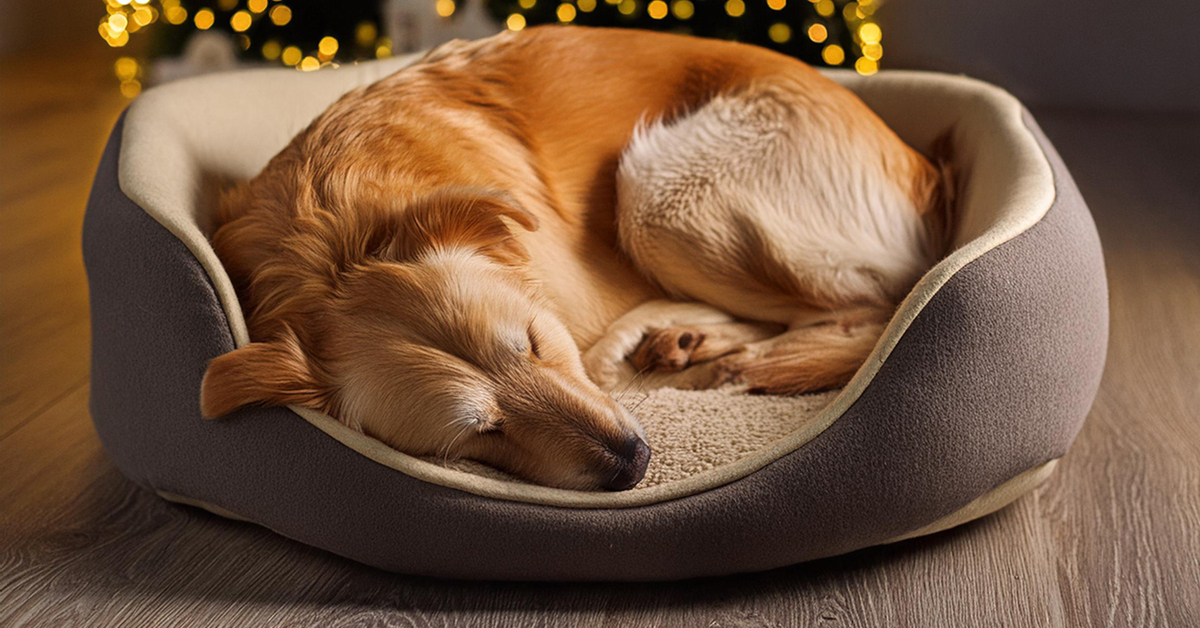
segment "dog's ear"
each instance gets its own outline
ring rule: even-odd
[[[436,247],[467,247],[476,249],[504,264],[519,265],[528,261],[528,253],[515,239],[506,218],[527,231],[538,230],[538,219],[509,194],[497,191],[458,187],[443,189],[410,204],[391,224],[384,248],[390,257],[400,260],[412,259],[424,251]]]
[[[308,362],[295,339],[291,337],[267,342],[253,342],[214,359],[209,365],[201,385],[200,403],[202,414],[207,418],[219,417],[245,406],[254,404],[269,405],[298,405],[322,410],[324,396]]]

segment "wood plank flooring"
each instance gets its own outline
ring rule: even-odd
[[[1073,449],[1047,484],[996,515],[943,534],[766,573],[677,583],[629,585],[521,584],[456,582],[398,576],[367,568],[274,535],[263,529],[164,502],[127,482],[105,457],[87,414],[87,295],[79,249],[81,215],[102,142],[125,101],[115,93],[105,55],[77,55],[69,59],[3,59],[0,77],[0,626],[351,625],[528,626],[1181,626],[1200,626],[1200,176],[1200,118],[1054,111],[1035,112],[1075,175],[1094,212],[1104,241],[1111,285],[1112,335],[1108,365],[1094,409]]]

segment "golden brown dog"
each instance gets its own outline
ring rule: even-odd
[[[653,384],[700,388],[732,384],[762,392],[793,394],[843,385],[870,351],[895,305],[941,252],[948,198],[945,178],[930,162],[902,142],[852,94],[796,60],[751,46],[646,32],[554,27],[448,44],[385,80],[347,94],[301,133],[254,178],[224,197],[214,246],[236,284],[253,342],[213,361],[203,382],[202,409],[207,416],[220,416],[248,404],[293,404],[317,409],[407,454],[470,457],[541,483],[568,488],[628,489],[642,478],[650,454],[636,421],[606,393],[642,371],[654,371]]]

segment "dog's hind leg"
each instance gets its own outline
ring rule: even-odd
[[[583,354],[582,361],[589,376],[602,390],[614,390],[627,385],[639,376],[645,376],[644,386],[658,387],[673,385],[674,378],[663,376],[685,369],[688,365],[725,355],[748,343],[776,336],[782,329],[781,325],[737,321],[727,313],[702,303],[654,300],[638,306],[610,325],[604,336]]]

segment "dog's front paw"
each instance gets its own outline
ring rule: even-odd
[[[705,340],[705,334],[694,328],[679,327],[650,331],[628,359],[637,371],[678,372],[688,367],[695,352]]]

